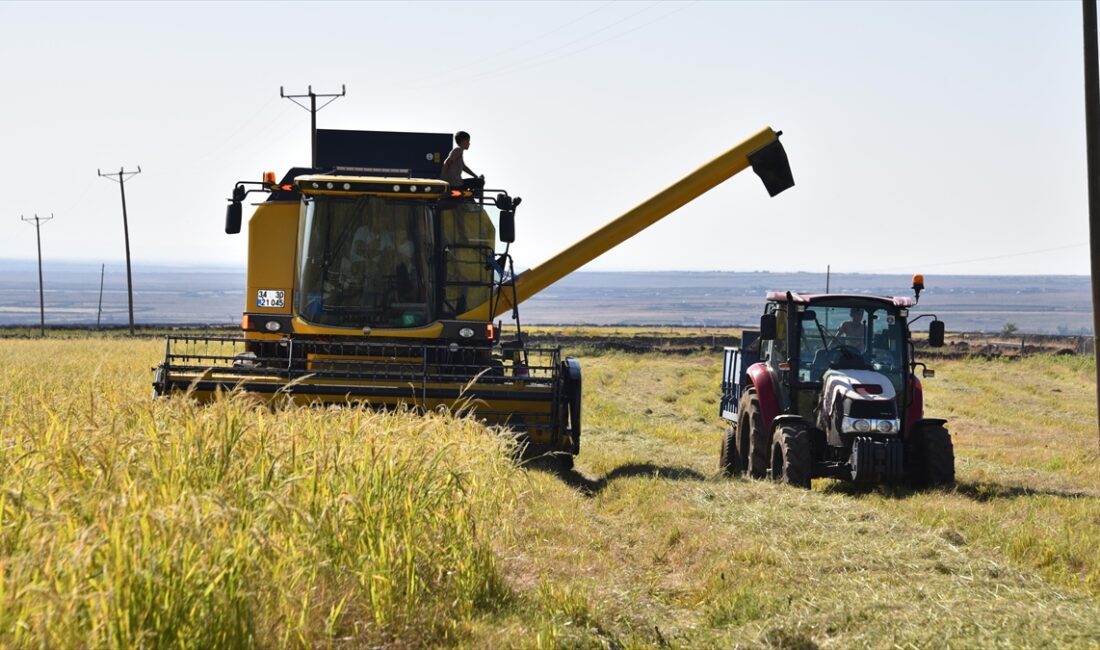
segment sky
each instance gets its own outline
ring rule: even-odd
[[[246,235],[224,235],[224,206],[235,182],[309,163],[309,113],[279,96],[279,91],[348,92],[317,115],[320,128],[472,133],[466,163],[490,183],[522,198],[513,253],[520,268],[544,260],[767,125],[782,131],[797,187],[771,199],[750,171],[736,176],[587,266],[587,270],[748,270],[977,274],[1085,274],[1089,272],[1080,3],[1074,2],[763,3],[663,2],[332,3],[0,3],[0,58],[4,65],[4,101],[0,102],[0,173],[9,194],[0,217],[0,258],[33,259],[34,231],[20,217],[55,215],[42,229],[44,259],[115,263],[124,257],[119,186],[96,173],[142,169],[125,184],[134,263],[239,267],[246,263]]]

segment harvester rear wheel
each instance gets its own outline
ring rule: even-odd
[[[743,470],[747,470],[753,478],[763,478],[767,476],[770,460],[771,436],[763,429],[758,398],[754,389],[749,388],[744,391],[741,399],[739,409],[740,416],[738,420],[736,446]]]
[[[914,488],[921,489],[952,486],[955,481],[955,473],[953,447],[950,435],[946,428],[940,424],[932,423],[920,424],[911,432],[907,441],[906,452],[912,484]]]
[[[744,471],[740,456],[737,450],[736,442],[737,428],[731,425],[724,434],[721,447],[719,468],[722,475],[729,477],[733,477],[741,475]]]
[[[811,485],[811,452],[809,435],[805,429],[795,425],[786,424],[778,427],[774,433],[771,457],[770,477],[774,480],[781,481],[791,485],[808,489]]]

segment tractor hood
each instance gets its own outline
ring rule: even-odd
[[[821,428],[831,433],[830,438],[847,433],[873,433],[896,434],[899,428],[895,388],[887,377],[880,373],[868,370],[843,369],[827,371],[823,377],[822,408],[819,415]]]
[[[838,397],[846,397],[857,400],[884,401],[893,401],[896,396],[896,392],[890,380],[882,374],[874,371],[864,370],[846,369],[842,370],[828,370],[823,377],[823,388],[826,410],[831,410],[831,406]]]

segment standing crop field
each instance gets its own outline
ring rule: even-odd
[[[151,401],[150,371],[163,347],[158,341],[91,339],[0,342],[0,647],[673,647],[1096,647],[1100,642],[1100,489],[1091,358],[1037,357],[1013,361],[953,361],[936,364],[938,376],[926,382],[928,413],[949,418],[956,437],[959,485],[951,491],[916,493],[903,489],[858,490],[834,481],[816,481],[811,492],[760,481],[722,479],[715,472],[722,425],[717,415],[719,355],[602,354],[585,356],[585,435],[576,470],[564,473],[543,462],[517,466],[508,437],[451,414],[378,413],[347,408],[266,408],[239,394],[204,407],[183,398]]]

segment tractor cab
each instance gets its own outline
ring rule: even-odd
[[[811,477],[828,476],[871,482],[894,482],[908,476],[917,483],[942,483],[946,470],[929,477],[919,456],[928,455],[919,440],[935,437],[939,445],[946,434],[942,421],[924,419],[922,384],[915,371],[924,364],[914,361],[910,313],[924,282],[918,275],[914,297],[878,297],[861,295],[769,293],[758,332],[745,332],[741,348],[726,348],[721,415],[733,423],[729,445],[724,445],[723,467],[736,464],[756,475],[784,476],[785,443],[805,447],[807,459],[795,464],[796,483],[808,485]],[[933,316],[928,339],[931,346],[943,345],[944,324]]]
[[[911,298],[883,298],[859,296],[791,294],[791,302],[787,301],[786,294],[772,293],[768,297],[762,322],[761,359],[777,377],[783,409],[814,419],[818,403],[812,398],[833,378],[841,375],[869,377],[867,371],[875,373],[876,387],[863,390],[901,394],[905,393],[908,360],[906,319],[913,302]]]

